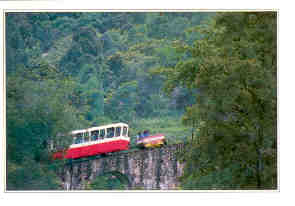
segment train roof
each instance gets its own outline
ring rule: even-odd
[[[128,124],[124,123],[115,123],[111,124],[105,125],[93,127],[85,129],[77,130],[72,131],[71,134],[75,134],[84,132],[88,132],[90,131],[102,129],[107,128],[113,127],[124,126],[128,127]]]

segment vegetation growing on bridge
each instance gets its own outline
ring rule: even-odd
[[[187,163],[185,174],[182,178],[182,189],[235,189],[276,188],[276,54],[276,14],[272,12],[222,13],[174,13],[166,12],[144,13],[113,13],[109,12],[91,13],[74,13],[6,13],[6,78],[7,172],[7,190],[61,189],[59,179],[50,168],[49,154],[45,152],[46,143],[50,137],[55,137],[65,145],[69,144],[68,137],[60,136],[71,130],[120,121],[128,123],[131,129],[131,136],[145,129],[166,134],[169,140],[173,143],[186,139],[193,140],[183,158]]]

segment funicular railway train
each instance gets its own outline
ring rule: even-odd
[[[87,128],[89,129],[75,130],[70,133],[73,139],[72,144],[66,149],[53,152],[53,159],[75,159],[93,156],[100,155],[105,155],[109,153],[127,150],[130,148],[129,126],[124,123],[116,123],[102,126]],[[164,134],[150,135],[148,131],[146,131],[138,134],[136,141],[136,145],[141,148],[159,147],[166,143]]]

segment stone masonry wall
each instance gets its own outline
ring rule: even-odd
[[[93,180],[98,176],[113,171],[119,172],[125,175],[129,181],[129,185],[128,189],[167,190],[176,189],[179,184],[178,179],[183,173],[184,164],[179,162],[177,159],[177,153],[183,149],[184,145],[182,144],[177,144],[171,145],[162,148],[148,149],[119,154],[115,154],[105,157],[86,161],[76,162],[63,168],[62,177],[64,184],[64,189],[69,190],[83,190],[87,184]]]

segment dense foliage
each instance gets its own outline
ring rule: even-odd
[[[269,189],[276,188],[277,182],[276,153],[276,125],[277,113],[276,73],[277,69],[276,56],[276,13],[272,12],[248,13],[221,13],[207,23],[191,30],[192,33],[200,33],[203,37],[192,44],[178,43],[178,51],[188,56],[187,58],[179,61],[175,67],[160,69],[156,72],[161,72],[167,75],[165,90],[170,94],[179,84],[191,89],[196,97],[196,103],[189,107],[188,106],[182,122],[193,126],[196,134],[192,144],[184,158],[187,164],[182,183],[184,189],[192,189],[196,188],[207,189],[217,188],[222,189]]]
[[[48,189],[55,189],[60,188],[60,182],[50,167],[50,156],[46,149],[48,142],[53,139],[66,146],[70,140],[66,134],[72,130],[119,121],[129,123],[131,130],[131,136],[141,130],[149,129],[153,132],[160,132],[164,129],[169,138],[181,133],[176,141],[185,135],[185,127],[180,125],[179,115],[184,111],[186,103],[183,99],[183,94],[176,93],[171,99],[162,92],[164,77],[149,74],[151,68],[162,66],[172,66],[176,64],[177,55],[171,47],[171,42],[177,39],[189,42],[195,37],[184,32],[186,28],[197,25],[211,14],[203,13],[117,13],[102,12],[98,13],[6,13],[6,41],[7,135],[7,188],[11,190]]]
[[[251,13],[190,13],[156,12],[150,13],[110,12],[86,13],[6,13],[6,82],[7,168],[7,190],[61,189],[61,182],[54,172],[46,147],[51,138],[65,146],[69,144],[70,138],[66,135],[69,131],[114,122],[125,122],[129,124],[131,137],[139,131],[148,129],[153,133],[160,132],[165,134],[170,142],[182,141],[186,138],[193,139],[187,153],[182,156],[187,165],[182,181],[182,189],[243,188],[276,188],[276,14],[271,12]],[[99,177],[89,185],[90,189],[122,189],[126,188],[112,175]]]

